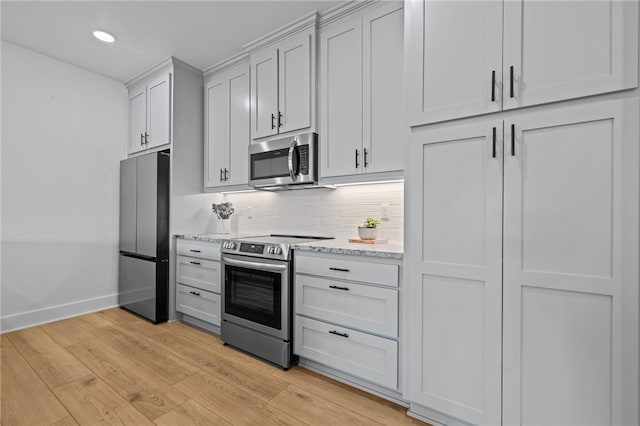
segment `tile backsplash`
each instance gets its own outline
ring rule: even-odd
[[[191,212],[190,216],[199,220],[201,230],[191,229],[177,232],[195,232],[212,233],[216,231],[216,218],[211,212],[210,203],[226,201],[232,202],[235,209],[231,219],[231,232],[258,234],[278,233],[329,236],[340,238],[357,238],[357,226],[364,222],[365,217],[381,218],[386,211],[386,221],[384,218],[379,227],[379,237],[402,243],[403,235],[403,216],[404,186],[403,182],[388,183],[345,186],[334,189],[323,188],[275,192],[258,192],[198,195],[198,202],[190,202],[190,209],[206,209],[206,212]]]

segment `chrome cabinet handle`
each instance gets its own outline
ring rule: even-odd
[[[145,131],[144,136],[145,134],[145,144],[148,144],[149,143],[148,138],[149,138],[149,134]]]
[[[363,149],[364,157],[364,166],[365,168],[368,167],[367,156],[368,153],[366,148]]]
[[[355,149],[355,168],[358,168],[359,166],[359,160],[358,162],[359,157],[359,153],[358,149]]]
[[[142,132],[140,135],[140,143],[142,147],[144,144],[144,135]]]
[[[224,168],[224,181],[228,181],[228,177],[227,176],[228,172],[227,168]]]
[[[271,128],[272,130],[275,129],[275,116],[272,112],[271,117]]]
[[[283,125],[283,115],[279,110],[278,112],[278,128],[282,127]]]
[[[350,336],[346,333],[341,333],[335,330],[332,330],[328,332],[331,334],[336,335],[342,337],[347,338]]]

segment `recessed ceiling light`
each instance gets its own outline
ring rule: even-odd
[[[111,34],[107,32],[99,30],[95,30],[97,31],[93,31],[93,35],[99,40],[108,43],[112,43],[116,40],[114,36]]]

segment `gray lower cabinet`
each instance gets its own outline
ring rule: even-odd
[[[294,352],[301,357],[301,363],[308,361],[327,367],[332,374],[344,374],[347,380],[359,382],[363,386],[380,390],[376,386],[396,392],[400,389],[399,368],[399,292],[398,288],[400,269],[399,261],[389,259],[307,252],[295,252]]]
[[[191,317],[219,327],[221,315],[221,302],[220,289],[221,281],[220,244],[207,242],[177,239],[176,283],[176,310]]]

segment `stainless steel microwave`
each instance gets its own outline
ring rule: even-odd
[[[317,144],[318,135],[314,133],[305,133],[284,137],[268,141],[251,144],[249,148],[249,184],[258,189],[293,189],[317,184],[318,180],[317,159],[318,159]]]

